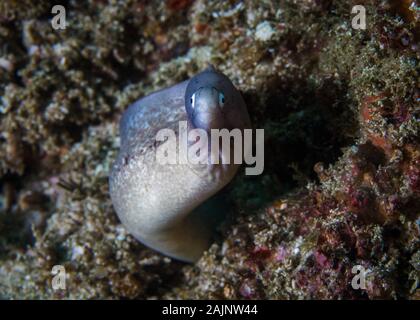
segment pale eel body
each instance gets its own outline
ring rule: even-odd
[[[113,205],[120,219],[131,234],[144,244],[162,253],[177,259],[189,262],[195,262],[209,246],[214,226],[210,214],[203,214],[197,207],[223,188],[235,175],[240,166],[233,164],[160,164],[156,159],[156,149],[166,143],[175,143],[170,140],[158,143],[155,138],[159,130],[164,128],[173,129],[178,137],[179,121],[187,121],[189,130],[200,127],[210,133],[210,129],[241,129],[250,128],[250,119],[244,102],[239,92],[227,77],[211,67],[188,80],[151,94],[138,100],[125,111],[120,123],[121,150],[110,172],[110,193]]]

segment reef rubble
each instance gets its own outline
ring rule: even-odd
[[[51,29],[51,1],[6,1],[0,2],[0,298],[46,299],[142,299],[165,298],[254,299],[420,299],[420,233],[419,46],[418,22],[420,13],[418,1],[342,1],[334,0],[230,1],[178,0],[156,1],[131,0],[87,1],[66,1],[67,27],[63,30]],[[244,96],[254,126],[265,130],[265,172],[253,178],[240,173],[225,191],[233,207],[228,218],[218,231],[213,244],[195,266],[175,261],[147,249],[130,236],[117,219],[108,195],[108,172],[119,148],[118,119],[127,106],[140,97],[188,78],[211,62],[229,76]],[[352,5],[365,5],[367,16],[367,30],[352,29]],[[51,270],[54,265],[64,265],[66,272],[66,290],[52,290]],[[367,271],[364,288],[355,289],[352,285],[355,265]]]

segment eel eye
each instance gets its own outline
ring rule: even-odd
[[[190,101],[192,108],[195,108],[195,92],[191,97]]]
[[[224,106],[225,102],[225,98],[223,93],[219,92],[219,106],[222,107]]]

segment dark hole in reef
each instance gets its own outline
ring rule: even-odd
[[[398,205],[399,209],[403,215],[405,215],[406,218],[411,221],[418,219],[418,212],[420,212],[420,199],[414,195],[411,195],[404,199],[402,199],[401,204]]]
[[[318,82],[307,80],[291,83],[283,83],[277,79],[271,80],[265,92],[245,92],[243,95],[255,128],[263,128],[265,136],[264,157],[265,166],[263,174],[258,176],[242,176],[237,179],[233,186],[233,193],[239,205],[256,209],[268,203],[299,186],[305,185],[308,181],[317,181],[317,176],[313,169],[314,165],[319,162],[323,162],[325,167],[335,162],[342,154],[342,148],[351,144],[355,137],[358,130],[356,118],[352,109],[354,105],[347,95],[347,84],[343,81],[333,81],[330,77]]]
[[[182,285],[185,279],[181,268],[187,264],[185,263],[173,260],[170,264],[164,265],[151,265],[143,267],[145,272],[152,276],[149,283],[147,287],[146,296],[152,296],[159,295],[163,294],[168,291],[175,286]],[[165,272],[162,272],[162,269],[165,269]],[[156,275],[154,277],[151,275]]]
[[[383,236],[385,240],[384,242],[387,243],[391,240],[395,240],[399,238],[402,232],[401,227],[399,224],[397,225],[385,225],[383,231]]]
[[[380,165],[384,165],[386,160],[385,154],[383,150],[375,146],[370,142],[368,142],[360,146],[358,151],[358,155],[366,160],[366,162],[374,164],[377,168]]]
[[[1,233],[0,242],[0,256],[7,253],[11,245],[18,247],[22,247],[28,244],[33,244],[34,238],[29,225],[27,223],[27,216],[21,212],[15,212],[17,211],[12,209],[18,205],[16,204],[17,198],[17,190],[22,187],[23,183],[18,174],[6,173],[0,180],[0,235]]]

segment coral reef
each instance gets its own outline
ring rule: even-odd
[[[132,298],[311,299],[420,299],[420,218],[419,61],[418,39],[419,1],[344,1],[332,0],[230,1],[178,0],[156,1],[129,0],[89,1],[66,1],[67,29],[52,30],[50,9],[56,3],[7,0],[0,5],[0,298],[68,299],[73,298]],[[265,129],[265,170],[262,176],[251,177],[240,174],[224,191],[231,202],[232,212],[215,237],[213,245],[196,265],[187,265],[162,256],[142,246],[125,231],[114,213],[108,194],[107,174],[119,147],[118,120],[123,110],[137,98],[190,77],[205,67],[209,61],[230,77],[243,94],[255,127]],[[367,14],[367,30],[352,29],[351,6],[363,3]],[[67,273],[66,290],[52,290],[52,265],[63,265]],[[368,270],[365,289],[354,289],[351,284],[356,264]]]

